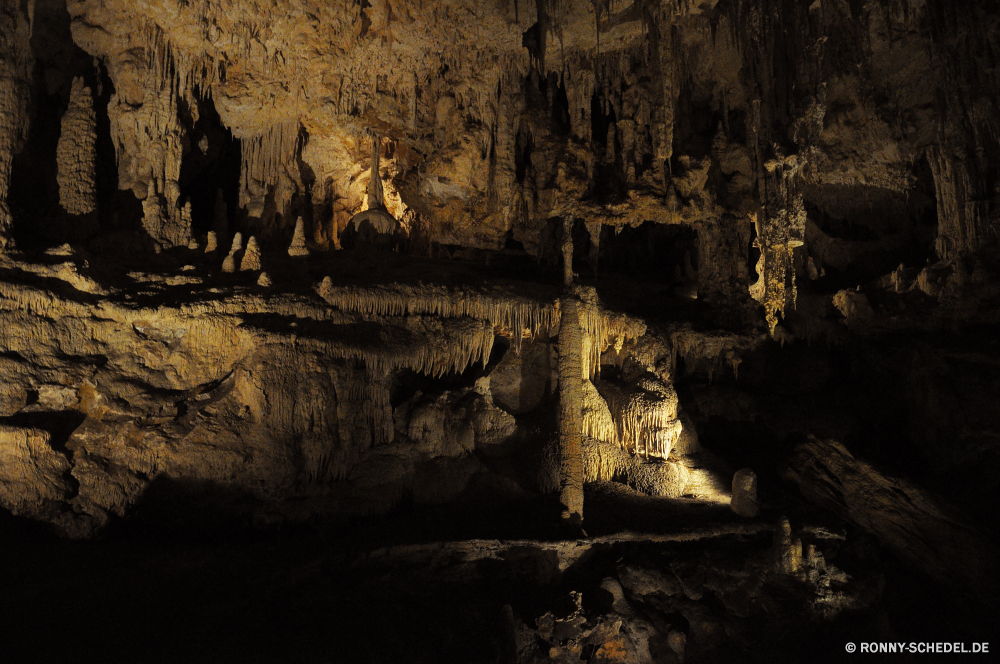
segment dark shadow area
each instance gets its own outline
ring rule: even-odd
[[[602,228],[599,250],[599,272],[603,275],[618,275],[641,281],[675,286],[694,276],[693,271],[697,270],[697,232],[688,226],[670,225],[647,222],[637,227],[622,227],[620,231],[608,226]]]
[[[69,455],[66,444],[70,436],[87,417],[84,413],[74,410],[21,412],[0,419],[0,425],[18,428],[29,428],[38,429],[46,432],[50,435],[49,444],[53,449],[65,455]],[[29,407],[38,401],[38,392],[29,392]]]
[[[13,219],[12,233],[16,244],[26,248],[43,247],[84,238],[98,230],[96,216],[92,214],[79,217],[67,213],[60,207],[56,155],[61,129],[61,120],[69,104],[73,78],[82,77],[100,101],[100,72],[94,68],[92,58],[74,43],[70,29],[70,17],[64,4],[56,2],[38,2],[32,27],[31,45],[35,61],[32,79],[28,134],[24,148],[14,157],[10,180],[9,203]],[[100,103],[94,107],[99,111]]]
[[[222,122],[210,96],[198,100],[198,118],[188,133],[188,145],[182,160],[179,184],[182,202],[187,200],[191,202],[192,228],[194,236],[204,235],[214,227],[219,191],[226,208],[225,219],[230,228],[234,228],[239,200],[239,186],[241,171],[241,148],[239,142]]]

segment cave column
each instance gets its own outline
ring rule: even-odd
[[[583,515],[583,495],[584,473],[582,454],[582,439],[583,368],[582,347],[583,333],[580,319],[581,303],[573,289],[567,289],[566,295],[560,300],[561,318],[559,337],[559,405],[560,501],[563,509],[562,516],[565,523],[576,526],[582,525]]]
[[[573,219],[569,218],[563,219],[562,234],[562,250],[564,271],[563,273],[564,285],[568,287],[573,284],[573,258],[574,250],[572,237],[573,223]]]
[[[96,120],[91,89],[86,86],[82,77],[77,77],[73,79],[69,106],[61,121],[61,131],[57,147],[57,175],[60,203],[64,210],[74,215],[86,215],[96,210],[95,180],[96,144]]]
[[[30,38],[34,4],[18,3],[8,0],[0,0],[0,250],[4,249],[10,241],[12,220],[7,201],[13,157],[21,150],[27,137],[28,128],[31,73],[34,62],[29,42]]]

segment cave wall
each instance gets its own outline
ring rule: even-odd
[[[797,302],[798,282],[850,267],[858,254],[882,250],[892,258],[926,255],[949,260],[995,242],[996,142],[995,13],[983,2],[960,12],[944,0],[709,2],[482,2],[410,3],[206,2],[141,3],[67,2],[74,44],[99,61],[113,89],[105,114],[116,155],[118,186],[142,201],[142,227],[162,247],[186,245],[192,237],[180,165],[208,134],[194,128],[206,111],[241,145],[239,192],[226,200],[238,229],[287,242],[296,218],[303,215],[316,246],[335,246],[352,215],[367,209],[372,135],[382,137],[383,205],[418,249],[434,243],[501,250],[511,240],[534,256],[554,255],[545,231],[551,218],[582,219],[596,245],[603,230],[647,223],[685,224],[697,230],[713,271],[700,275],[702,292],[723,302],[746,300],[747,281],[757,280],[753,296],[766,307],[771,328]],[[22,42],[30,18],[21,10],[9,12],[8,79],[10,154],[16,153],[27,128],[26,88],[31,52]],[[757,278],[745,266],[750,227],[760,259]],[[870,230],[863,241],[841,236],[846,219]],[[828,236],[869,245],[831,250]],[[887,223],[885,209],[908,208]],[[917,226],[932,217],[931,237]]]

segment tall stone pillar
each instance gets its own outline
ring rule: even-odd
[[[34,62],[30,46],[31,25],[34,3],[15,2],[15,0],[0,0],[0,251],[10,244],[12,219],[7,202],[13,156],[22,150],[28,131],[28,105],[30,98],[31,73]]]
[[[582,455],[582,419],[583,385],[582,347],[583,333],[580,322],[581,302],[568,288],[567,295],[561,299],[561,319],[559,337],[559,398],[560,500],[563,510],[562,517],[566,523],[576,526],[582,525],[584,471]]]

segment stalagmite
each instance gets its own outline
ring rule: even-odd
[[[567,523],[580,526],[583,519],[583,499],[584,467],[582,455],[582,407],[584,402],[582,343],[583,332],[580,323],[580,304],[575,293],[568,292],[566,297],[559,299],[562,313],[559,336],[559,414],[560,484],[560,499],[563,509],[562,517]]]
[[[802,549],[801,540],[793,537],[792,528],[787,517],[782,516],[779,520],[778,525],[774,532],[773,539],[773,549],[776,567],[779,572],[790,575],[798,573],[802,565]]]
[[[200,247],[198,240],[196,238],[192,237],[188,244],[188,249],[191,250],[198,250]]]
[[[362,223],[366,221],[380,234],[391,235],[400,230],[399,222],[385,209],[384,195],[379,168],[379,157],[381,141],[380,137],[373,137],[373,152],[371,174],[367,195],[367,209],[353,216],[350,223],[358,230]]]
[[[309,255],[309,251],[306,245],[306,239],[304,222],[301,216],[297,218],[293,238],[288,250],[289,256],[297,257]]]
[[[205,252],[209,253],[213,252],[217,250],[218,246],[217,236],[215,231],[209,231],[207,236]]]
[[[246,250],[243,256],[240,266],[240,271],[253,271],[261,269],[261,259],[260,250],[255,237],[251,236],[248,240]]]
[[[234,273],[237,268],[237,259],[242,257],[241,253],[243,250],[242,243],[242,233],[237,232],[234,236],[229,254],[225,258],[223,262],[222,269],[223,273]],[[240,266],[243,264],[241,260]]]
[[[186,200],[181,209],[180,216],[180,222],[186,233],[190,236],[192,232],[192,213],[190,200]]]
[[[757,502],[757,480],[756,475],[751,469],[745,468],[736,472],[733,478],[731,508],[736,514],[747,517],[753,517],[757,516],[759,509]]]
[[[330,276],[325,276],[320,284],[317,289],[318,294],[322,297],[327,297],[331,296],[334,291],[334,288],[332,280]]]
[[[267,288],[273,285],[272,280],[266,272],[261,272],[256,285]]]
[[[82,76],[73,79],[69,108],[63,116],[56,156],[60,204],[70,214],[81,215],[91,213],[96,207],[95,181],[96,137],[96,118],[91,90],[85,86]]]

